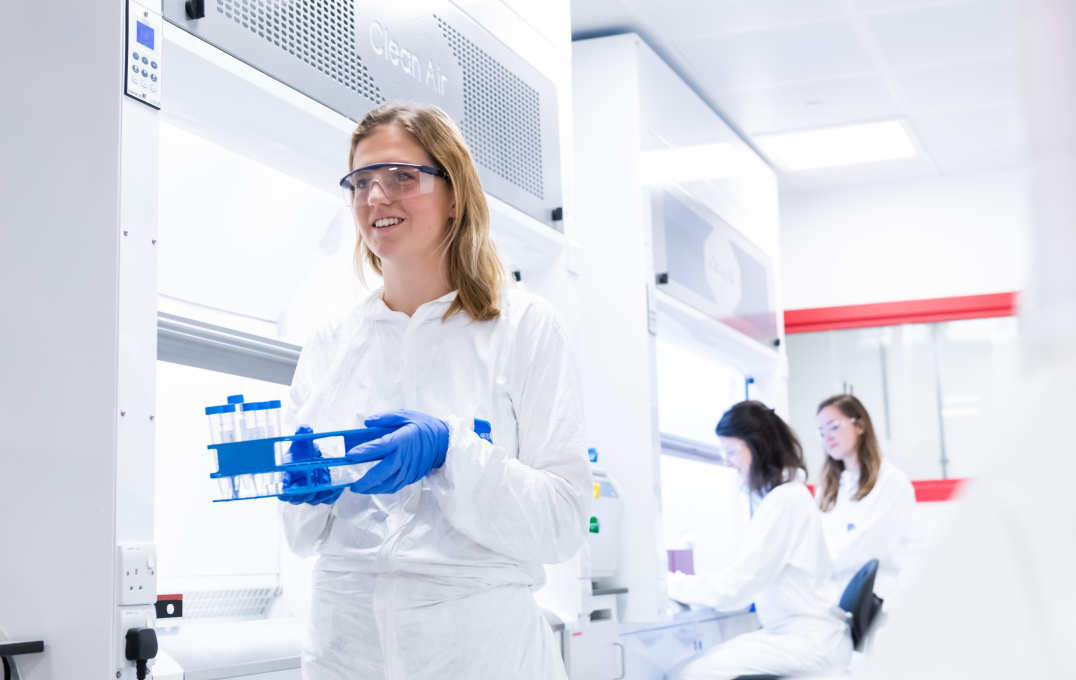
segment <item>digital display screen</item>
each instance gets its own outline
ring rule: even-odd
[[[137,26],[136,33],[137,42],[152,50],[154,47],[154,29],[145,24],[136,21]]]

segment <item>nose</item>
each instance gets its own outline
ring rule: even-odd
[[[368,190],[366,202],[369,205],[392,203],[388,197],[380,182],[373,179]]]

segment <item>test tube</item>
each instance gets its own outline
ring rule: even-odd
[[[233,441],[239,441],[245,438],[242,436],[243,430],[242,415],[242,411],[244,400],[244,395],[239,394],[228,396],[226,402],[233,407],[232,417],[234,437]]]
[[[218,499],[223,500],[229,500],[237,498],[237,489],[235,477],[231,476],[217,478],[218,488]]]
[[[237,493],[236,498],[250,498],[259,496],[255,482],[256,474],[242,474],[233,476],[234,484]]]
[[[233,395],[228,398],[237,409],[235,415],[237,441],[243,441],[262,438],[264,434],[257,426],[256,414],[260,407],[260,402],[242,402],[243,395]],[[255,474],[248,473],[231,476],[233,498],[246,498],[256,496]]]
[[[206,406],[205,411],[208,422],[210,434],[210,444],[217,444],[221,443],[223,439],[222,430],[222,425],[224,409],[224,405]]]
[[[266,403],[266,437],[277,437],[281,435],[281,400],[271,400]],[[258,475],[255,481],[259,495],[274,495],[280,492],[281,486],[281,472],[271,472]],[[282,442],[277,442],[277,450]],[[276,459],[279,461],[279,454]]]
[[[243,440],[261,439],[268,437],[267,428],[266,411],[268,402],[251,402],[242,404]]]
[[[280,429],[279,420],[280,400],[258,402],[244,405],[244,420],[246,427],[246,434],[248,439],[268,438],[279,436]],[[271,495],[279,492],[280,472],[268,472],[252,475],[252,495],[261,496]]]
[[[276,495],[280,493],[282,489],[282,472],[272,472],[259,476],[262,478],[259,483],[259,495],[267,496],[272,495]]]
[[[205,412],[209,422],[211,444],[219,444],[233,442],[236,440],[235,404],[226,404],[206,407]],[[222,477],[217,479],[218,487],[218,497],[222,499],[230,499],[235,497],[234,479],[230,477]],[[215,472],[219,471],[218,450],[209,448],[210,460],[210,471]]]
[[[234,416],[236,409],[235,404],[227,404],[219,407],[221,410],[219,418],[220,428],[220,439],[217,443],[228,443],[237,441],[236,421]]]
[[[267,407],[266,411],[267,423],[267,437],[276,437],[282,435],[281,426],[281,400],[273,400],[266,403]]]

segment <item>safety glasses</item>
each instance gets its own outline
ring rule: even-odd
[[[378,163],[356,169],[344,176],[340,181],[347,204],[352,205],[355,201],[366,202],[374,185],[378,186],[387,201],[393,201],[430,193],[434,190],[436,178],[448,179],[448,174],[442,169],[424,165],[405,163]]]
[[[829,421],[818,428],[818,433],[820,438],[824,438],[828,435],[834,433],[839,430],[844,423],[850,423],[855,422],[855,419],[842,419],[838,420],[833,420]]]

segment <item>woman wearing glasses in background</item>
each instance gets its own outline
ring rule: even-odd
[[[904,473],[882,457],[871,419],[864,405],[853,395],[843,394],[830,397],[821,402],[817,410],[818,429],[826,456],[817,497],[822,514],[825,539],[834,563],[831,595],[834,602],[859,568],[870,559],[877,558],[880,562],[874,590],[882,598],[891,597],[897,589],[899,573],[909,557],[912,516],[915,500],[913,487]]]

